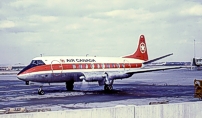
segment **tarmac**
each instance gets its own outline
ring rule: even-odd
[[[25,108],[29,110],[38,109],[50,109],[53,111],[72,109],[85,109],[92,108],[113,107],[119,105],[148,105],[152,103],[172,103],[195,102],[200,100],[194,97],[194,79],[202,79],[202,71],[193,71],[185,69],[179,70],[172,70],[153,72],[137,74],[133,75],[131,78],[120,80],[116,80],[114,83],[114,90],[110,92],[103,92],[103,86],[98,86],[98,82],[90,83],[85,82],[79,83],[75,83],[74,91],[66,91],[65,84],[66,83],[52,84],[50,86],[47,84],[44,85],[43,90],[45,91],[45,95],[39,95],[37,90],[41,84],[31,83],[31,85],[27,85],[22,81],[18,80],[15,74],[5,75],[0,75],[0,109],[19,108]]]

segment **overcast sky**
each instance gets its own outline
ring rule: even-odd
[[[107,56],[118,57],[133,53],[136,49],[138,40],[140,35],[144,34],[146,39],[149,56],[150,59],[170,53],[174,53],[174,55],[161,61],[190,61],[194,56],[194,39],[195,41],[196,57],[202,57],[202,0],[156,0],[155,1],[148,0],[85,0],[81,1],[73,0],[0,0],[0,64],[14,64],[18,63],[29,64],[32,58],[42,55],[46,56],[57,55],[76,56],[89,54],[91,56]]]

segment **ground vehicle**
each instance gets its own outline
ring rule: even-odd
[[[194,98],[200,98],[198,99],[202,100],[202,80],[196,80],[195,78],[194,83],[194,90],[195,88]]]

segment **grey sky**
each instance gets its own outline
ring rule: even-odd
[[[202,4],[201,0],[155,0],[155,2],[148,0],[134,1],[136,0],[110,0],[95,0],[97,1],[89,0],[82,1],[68,0],[7,0],[5,1],[0,1],[0,64],[10,64],[21,63],[28,64],[31,59],[42,54],[47,56],[54,55],[79,55],[84,56],[88,54],[92,56],[122,56],[133,53],[137,46],[137,42],[140,35],[144,34],[146,38],[148,51],[150,59],[170,53],[174,53],[173,56],[161,61],[191,61],[194,55],[193,52],[194,39],[196,40],[196,57],[202,57],[200,53],[202,49]]]

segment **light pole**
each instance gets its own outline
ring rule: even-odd
[[[194,40],[194,59],[195,57],[195,38]]]

